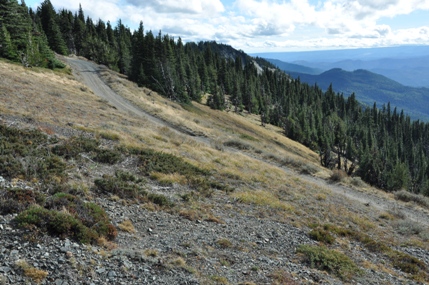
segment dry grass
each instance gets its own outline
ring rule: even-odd
[[[271,208],[283,210],[289,212],[294,212],[294,207],[288,203],[280,200],[272,192],[261,190],[256,191],[249,191],[234,193],[232,196],[240,201],[240,202],[245,203],[253,204],[261,206],[266,206]]]
[[[118,224],[118,228],[122,230],[123,231],[130,233],[135,233],[136,231],[136,230],[133,224],[130,220],[124,220],[124,221]]]
[[[176,183],[182,185],[186,185],[187,183],[187,178],[183,175],[177,174],[179,173],[168,174],[157,172],[152,172],[150,175],[151,179],[157,180],[161,185],[172,185]]]
[[[38,284],[42,282],[48,275],[48,272],[43,270],[38,269],[28,264],[27,261],[20,259],[21,260],[17,260],[15,264],[19,269],[23,271],[24,275],[25,276],[29,278]]]
[[[225,238],[222,238],[216,241],[216,242],[220,247],[225,249],[227,248],[231,248],[233,245],[231,241]]]
[[[352,226],[354,230],[369,232],[380,240],[390,244],[402,244],[407,237],[386,235],[385,228],[394,229],[394,222],[400,219],[400,210],[380,212],[371,207],[365,207],[338,195],[333,195],[331,191],[305,181],[283,171],[279,166],[286,166],[299,172],[329,179],[331,172],[320,167],[318,155],[307,148],[285,137],[281,128],[269,125],[261,128],[259,116],[244,113],[224,112],[213,110],[199,103],[193,103],[194,107],[184,107],[168,100],[145,88],[141,88],[112,72],[107,70],[102,72],[104,78],[116,92],[146,111],[178,127],[205,137],[201,140],[179,134],[165,127],[160,127],[143,118],[120,112],[98,97],[71,76],[46,70],[25,69],[18,65],[13,65],[0,60],[0,114],[26,117],[46,133],[53,133],[54,127],[71,125],[78,130],[94,132],[98,137],[116,141],[127,147],[148,148],[173,154],[201,168],[210,170],[214,179],[224,182],[236,189],[230,196],[245,204],[258,206],[254,213],[268,212],[267,219],[284,219],[284,213],[294,218],[296,225],[307,225],[311,223],[330,223],[345,227]],[[214,222],[222,222],[220,218],[213,215],[209,206],[210,200],[203,202],[197,198],[175,213],[191,220],[210,220]],[[151,177],[163,184],[173,184],[186,185],[186,178],[177,174],[164,174],[153,172]],[[395,198],[393,194],[379,193],[358,179],[352,178],[349,183],[359,189],[390,200]],[[423,247],[429,247],[428,240],[413,234],[413,239]],[[246,145],[248,155],[241,153],[236,149]],[[157,250],[146,250],[148,256],[158,256]],[[143,206],[159,210],[156,205],[148,203]],[[225,146],[223,142],[234,142],[235,146]],[[383,228],[379,227],[380,218],[384,224]],[[87,188],[77,189],[85,194]]]
[[[149,257],[157,257],[159,255],[159,251],[155,249],[146,249],[145,251],[144,249],[144,254]]]

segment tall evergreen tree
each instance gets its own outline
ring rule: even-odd
[[[43,29],[47,37],[51,49],[60,54],[64,55],[68,53],[67,48],[62,35],[59,27],[57,23],[57,15],[52,4],[51,4],[50,0],[44,0],[41,5],[38,9],[38,14],[40,18]]]

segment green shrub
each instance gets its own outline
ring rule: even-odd
[[[110,164],[112,165],[118,162],[121,158],[121,154],[120,152],[116,150],[105,149],[101,149],[97,151],[93,159],[98,162],[103,163]]]
[[[297,252],[303,254],[307,263],[313,268],[326,271],[335,275],[341,279],[349,281],[354,275],[360,274],[360,270],[352,260],[342,253],[334,250],[330,250],[323,246],[302,245],[298,247]]]
[[[318,168],[315,166],[311,164],[305,164],[301,166],[300,171],[301,174],[311,175],[316,173],[318,172]]]
[[[196,190],[201,194],[206,197],[211,197],[213,193],[213,191],[209,182],[205,177],[201,177],[189,176],[191,177],[187,177],[188,186],[191,188]]]
[[[426,266],[424,262],[415,257],[405,253],[398,251],[394,250],[396,251],[393,251],[388,254],[392,261],[392,264],[397,268],[406,273],[412,274],[414,275],[418,275],[422,273],[427,272],[428,268]]]
[[[40,131],[36,130],[22,130],[20,129],[7,127],[3,125],[0,125],[0,155],[12,155],[15,157],[25,156],[30,152],[35,150],[40,144],[44,144],[48,141],[48,137]]]
[[[427,268],[425,264],[420,260],[405,253],[394,250],[383,242],[377,241],[372,238],[368,235],[360,232],[335,226],[336,225],[324,225],[324,229],[343,237],[348,237],[361,243],[365,248],[374,253],[381,253],[387,255],[394,266],[403,272],[413,274],[417,279],[422,278],[427,278]],[[416,234],[421,233],[423,229],[420,225],[413,225],[408,223],[400,223],[406,232]]]
[[[15,156],[8,154],[10,155],[0,155],[0,176],[2,176],[5,178],[10,179],[24,175],[25,171],[19,159],[19,157],[13,157]]]
[[[147,195],[148,200],[149,200],[155,204],[156,204],[163,207],[169,207],[173,206],[173,203],[165,196],[161,194],[157,194],[151,193]]]
[[[0,189],[0,214],[6,214],[19,213],[23,211],[32,205],[36,204],[43,205],[45,200],[45,195],[35,191],[27,189]]]
[[[50,210],[37,206],[32,206],[27,210],[20,213],[13,221],[20,227],[29,227],[34,226],[51,235],[63,238],[69,237],[83,243],[88,243],[96,240],[98,236],[96,232],[84,226],[78,219],[67,213]]]
[[[57,177],[64,179],[66,175],[65,171],[67,166],[65,162],[59,157],[57,156],[50,156],[42,160],[38,160],[40,161],[38,165],[36,170],[35,177],[39,178],[41,180],[46,182],[52,180],[52,178]]]
[[[335,238],[326,230],[319,228],[317,228],[310,231],[309,235],[311,239],[328,244],[332,244],[335,240]]]
[[[46,208],[59,211],[65,209],[71,214],[77,218],[87,227],[95,230],[99,235],[109,237],[107,238],[112,239],[116,238],[112,234],[108,215],[100,206],[94,203],[88,202],[84,202],[78,197],[70,194],[62,193],[57,193],[50,198],[46,204]]]
[[[59,156],[61,156],[67,159],[77,158],[80,153],[84,153],[95,152],[98,148],[99,143],[98,140],[87,138],[83,136],[74,137],[52,148],[52,152]]]
[[[124,172],[116,172],[115,177],[106,176],[101,179],[96,179],[94,182],[95,188],[103,193],[108,194],[113,194],[118,196],[122,198],[137,198],[148,195],[147,193],[139,187],[136,183],[142,182],[137,180],[134,176],[128,173]]]
[[[149,176],[151,172],[158,172],[166,174],[170,174],[177,173],[181,175],[188,176],[208,175],[210,173],[208,171],[199,168],[183,160],[183,159],[170,154],[159,152],[149,149],[139,150],[140,168],[145,175]]]
[[[116,237],[117,233],[116,229],[110,222],[107,214],[99,205],[82,201],[79,197],[65,193],[57,193],[51,197],[46,201],[45,208],[38,206],[32,206],[27,210],[22,212],[16,217],[15,221],[17,225],[22,227],[31,226],[35,226],[49,234],[62,237],[69,237],[84,243],[93,242],[99,237],[105,237],[112,241]]]

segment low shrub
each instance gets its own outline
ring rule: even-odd
[[[414,202],[419,205],[426,208],[429,208],[429,198],[422,195],[412,193],[405,190],[401,190],[394,193],[395,199],[400,200],[406,202]]]
[[[316,173],[318,172],[318,168],[315,166],[311,164],[304,164],[306,165],[302,165],[300,171],[301,174],[311,175]]]
[[[14,156],[10,154],[8,155],[0,155],[0,176],[2,176],[9,179],[21,176],[23,176],[25,172],[24,168],[19,159],[19,157],[14,157]]]
[[[366,184],[361,178],[356,176],[357,177],[353,177],[351,180],[351,184],[357,187],[365,187],[366,185]]]
[[[118,163],[121,158],[121,154],[120,152],[116,150],[104,149],[98,149],[96,153],[93,159],[94,159],[94,161],[107,164],[111,164],[112,165]]]
[[[424,274],[427,278],[427,273],[425,273],[428,269],[424,262],[415,257],[405,253],[398,251],[395,250],[391,252],[388,255],[391,259],[394,266],[404,272],[407,273],[414,275],[420,275]]]
[[[161,194],[160,194],[151,193],[147,195],[147,199],[153,203],[158,205],[162,207],[172,207],[173,205],[173,203],[165,196]]]
[[[231,140],[223,143],[225,147],[230,147],[241,150],[250,150],[254,148],[250,145],[246,143],[236,140]]]
[[[120,135],[116,133],[110,132],[100,132],[99,134],[101,138],[113,141],[119,141],[120,139]]]
[[[4,215],[7,214],[19,213],[30,207],[32,205],[36,204],[43,205],[45,200],[45,195],[41,193],[28,189],[0,189],[0,214]]]
[[[63,157],[67,159],[77,158],[80,153],[86,153],[95,151],[98,149],[99,141],[91,138],[87,138],[83,136],[73,137],[66,141],[52,148],[52,152],[59,156]]]
[[[220,247],[225,249],[227,248],[231,248],[233,246],[232,242],[225,238],[221,238],[223,239],[216,240],[218,241],[216,242]]]
[[[257,141],[259,140],[250,135],[246,134],[240,134],[240,138],[243,139],[249,140],[252,141]]]
[[[60,157],[54,155],[38,160],[37,169],[32,177],[38,177],[41,181],[48,182],[55,178],[59,178],[60,180],[64,180],[66,176],[65,172],[67,165]]]
[[[100,191],[105,194],[111,194],[119,196],[121,198],[133,198],[137,199],[138,198],[146,195],[146,192],[134,182],[138,182],[133,175],[128,174],[124,172],[117,172],[114,177],[110,176],[105,176],[101,179],[97,179],[94,181],[95,189],[96,190]]]
[[[55,236],[59,236],[63,238],[68,237],[79,241],[83,243],[95,242],[100,237],[105,237],[111,240],[115,239],[117,235],[117,230],[110,222],[107,213],[97,204],[83,201],[78,197],[70,194],[62,193],[58,193],[46,200],[45,208],[35,205],[31,206],[26,210],[20,213],[14,220],[19,227],[30,227],[34,226],[38,228],[42,231]]]
[[[140,168],[144,175],[149,176],[151,172],[158,172],[166,174],[170,174],[177,173],[181,175],[192,177],[192,176],[207,175],[210,173],[208,171],[195,166],[176,156],[167,153],[157,152],[153,150],[147,149],[139,150]]]
[[[418,235],[422,232],[424,231],[424,226],[416,222],[414,222],[410,220],[399,220],[401,221],[397,221],[394,225],[395,228],[400,234],[409,236],[410,235]]]
[[[291,274],[283,270],[275,270],[270,276],[273,280],[273,281],[272,285],[283,285],[287,284],[288,285],[295,285],[300,284],[294,280]]]
[[[334,243],[335,239],[327,230],[319,228],[316,228],[309,232],[309,235],[311,239],[327,244],[331,244]]]
[[[348,237],[357,241],[361,243],[370,251],[374,253],[381,253],[386,255],[391,261],[394,266],[403,272],[411,274],[418,280],[422,279],[427,280],[428,276],[426,273],[428,269],[424,262],[406,253],[394,250],[383,242],[377,241],[372,238],[368,235],[360,232],[349,229],[343,228],[333,225],[324,225],[323,229],[344,237]],[[416,226],[418,227],[414,230],[414,234],[421,233],[423,232],[421,226]],[[407,231],[409,227],[413,227],[408,224],[406,225]],[[313,226],[317,228],[317,225]]]
[[[67,213],[50,210],[37,206],[32,206],[27,210],[20,213],[13,221],[20,227],[30,227],[34,226],[51,235],[63,238],[69,237],[83,243],[88,243],[95,240],[98,236],[96,232],[84,226],[81,221]]]
[[[346,172],[342,170],[338,169],[334,169],[331,174],[330,179],[333,182],[340,182],[344,180],[347,176]]]
[[[338,251],[330,250],[323,246],[301,245],[297,248],[297,252],[302,254],[304,256],[304,260],[313,268],[326,271],[335,275],[341,279],[345,281],[350,281],[350,279],[356,275],[360,274],[360,270],[354,262],[344,254]]]

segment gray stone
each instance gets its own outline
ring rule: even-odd
[[[5,273],[7,273],[12,270],[10,267],[6,266],[1,266],[0,268],[0,272]]]

